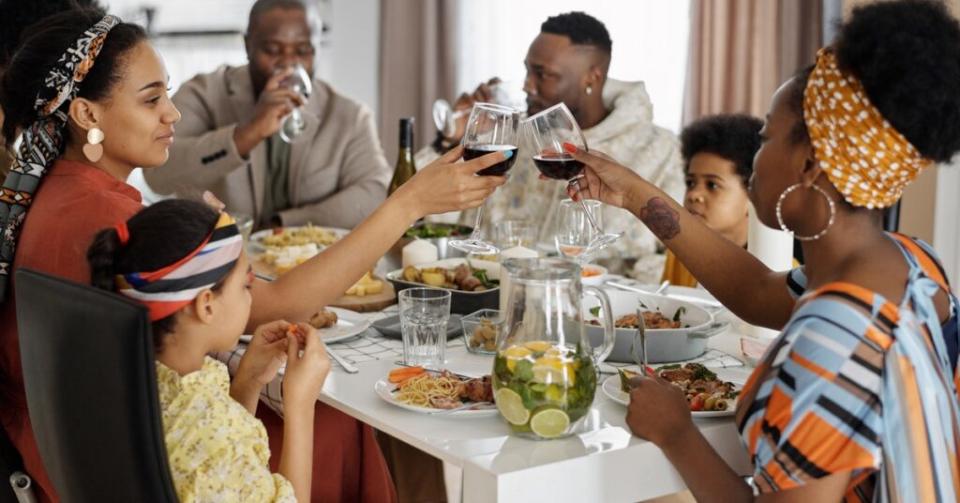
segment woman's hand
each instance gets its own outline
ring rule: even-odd
[[[574,158],[584,163],[583,177],[579,180],[580,192],[579,196],[584,198],[597,200],[617,207],[629,209],[632,187],[643,179],[627,167],[623,166],[605,154],[594,151],[587,152],[580,150],[573,144],[565,143],[564,150],[571,154]],[[567,189],[569,197],[578,200],[575,185],[570,185]]]
[[[463,146],[458,146],[418,171],[416,175],[400,187],[394,195],[402,198],[415,207],[416,219],[431,214],[436,214],[473,208],[479,206],[492,194],[495,189],[506,182],[506,176],[477,176],[477,172],[503,161],[513,155],[511,151],[495,152],[464,162],[458,162],[463,152]]]
[[[689,432],[694,426],[688,404],[682,390],[659,377],[646,377],[640,376],[631,379],[630,401],[627,412],[626,421],[634,435],[652,442],[662,448]]]
[[[286,332],[287,344],[287,363],[283,383],[283,395],[284,409],[288,411],[295,408],[312,411],[327,376],[332,366],[318,332],[312,327],[304,322],[296,325],[289,325]]]

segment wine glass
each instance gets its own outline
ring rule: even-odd
[[[465,110],[455,110],[447,100],[437,99],[434,103],[432,109],[432,115],[437,130],[447,137],[452,137],[456,132],[456,121],[471,111]],[[521,90],[522,84],[519,85],[513,82],[505,82],[499,81],[489,86],[492,96],[493,103],[503,106],[519,109],[525,105],[526,93]]]
[[[565,104],[561,102],[532,116],[524,121],[524,128],[534,148],[533,160],[540,173],[548,178],[567,181],[579,194],[580,190],[579,180],[582,176],[583,164],[564,150],[563,143],[570,143],[583,150],[588,151],[586,141],[575,119]],[[594,212],[585,204],[584,200],[580,198],[580,204],[591,227],[596,234],[583,253],[591,255],[619,239],[622,233],[605,233],[598,223]]]
[[[586,253],[590,245],[598,235],[587,216],[589,210],[599,221],[601,217],[599,201],[584,201],[587,211],[580,204],[570,199],[566,199],[560,202],[557,217],[557,232],[555,236],[555,243],[559,254],[582,265],[589,261],[590,255]]]
[[[309,98],[312,92],[312,81],[302,64],[296,63],[293,67],[293,73],[282,80],[280,85],[301,94],[305,101]],[[289,115],[284,120],[279,131],[280,138],[289,143],[293,143],[304,131],[306,124],[301,107],[295,107]]]
[[[496,151],[511,151],[510,157],[477,173],[481,176],[501,176],[507,173],[517,158],[518,144],[519,110],[512,108],[489,103],[475,103],[467,123],[466,130],[462,143],[464,147],[463,160],[469,160]],[[498,247],[483,239],[481,230],[483,215],[483,204],[478,209],[473,231],[467,240],[450,240],[449,245],[464,252],[482,254],[496,254],[500,251]]]

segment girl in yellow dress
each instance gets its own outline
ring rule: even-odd
[[[88,253],[93,284],[132,298],[148,307],[157,352],[156,371],[168,459],[179,501],[308,501],[311,487],[314,405],[331,366],[319,336],[309,325],[276,321],[257,328],[232,383],[224,364],[206,355],[235,348],[250,314],[252,275],[241,236],[232,218],[196,201],[168,200],[146,208],[126,222],[99,233]],[[265,427],[254,415],[261,386],[271,381],[285,362],[286,368],[283,382],[284,434],[279,473],[271,473],[268,464],[270,454]]]
[[[747,184],[752,174],[753,157],[761,145],[759,133],[763,121],[747,115],[716,115],[702,118],[690,124],[681,132],[682,154],[684,159],[686,191],[684,198],[684,208],[700,219],[710,228],[741,247],[747,247],[748,203]],[[668,250],[662,280],[669,280],[673,285],[692,287],[697,285],[697,280],[676,257],[673,253]]]

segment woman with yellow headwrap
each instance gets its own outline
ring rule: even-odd
[[[586,163],[586,195],[629,210],[649,226],[711,293],[744,320],[782,331],[744,387],[737,410],[737,424],[754,465],[753,488],[744,482],[716,453],[693,424],[682,392],[657,378],[636,377],[626,420],[633,433],[657,444],[676,467],[698,501],[958,501],[960,497],[960,413],[958,361],[957,301],[931,248],[919,241],[882,231],[881,210],[897,202],[905,186],[932,163],[948,161],[960,148],[960,26],[937,1],[902,0],[875,3],[855,10],[834,45],[819,52],[815,65],[784,84],[775,94],[761,134],[763,143],[755,158],[749,193],[762,223],[792,232],[802,242],[806,266],[788,273],[773,273],[741,248],[713,232],[652,185],[612,161],[569,147],[576,158]]]

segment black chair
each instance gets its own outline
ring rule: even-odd
[[[68,502],[134,501],[143,502],[177,502],[167,461],[156,382],[153,341],[145,308],[121,296],[26,269],[19,269],[15,277],[20,345],[29,414],[44,464],[60,498]]]
[[[10,480],[14,474],[23,474],[23,464],[19,453],[6,434],[4,429],[0,427],[0,503],[18,503],[19,501]]]

